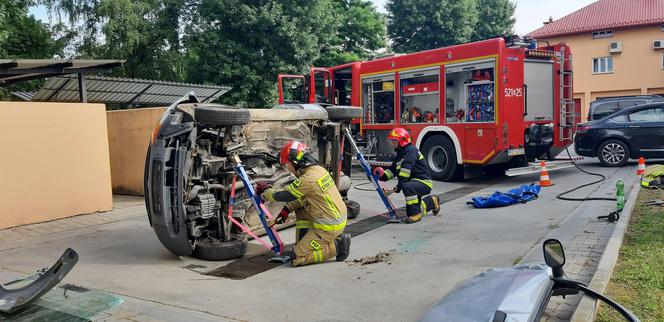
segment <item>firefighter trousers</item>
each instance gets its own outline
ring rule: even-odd
[[[404,194],[406,202],[406,211],[408,216],[424,215],[433,210],[434,208],[434,204],[431,194],[431,187],[417,180],[412,180],[402,184],[401,189]]]
[[[292,261],[292,266],[301,266],[316,263],[320,263],[336,257],[337,253],[335,242],[336,238],[344,231],[326,231],[312,228],[311,222],[304,220],[297,220],[296,225],[296,244],[294,248],[295,257]]]

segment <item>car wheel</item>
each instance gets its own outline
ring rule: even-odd
[[[217,126],[245,125],[250,122],[251,116],[249,110],[226,105],[195,105],[194,115],[197,122]]]
[[[209,237],[205,237],[197,240],[192,256],[203,260],[217,261],[233,259],[243,256],[247,251],[248,242],[246,234],[237,234],[232,236],[230,241],[226,242]]]
[[[343,121],[348,120],[359,118],[362,116],[362,110],[360,107],[346,106],[329,106],[325,108],[328,114],[329,119],[334,121],[337,120]]]
[[[345,202],[347,209],[347,218],[350,219],[356,218],[359,215],[360,211],[360,205],[358,202],[351,200],[346,200]]]
[[[463,166],[457,163],[457,158],[456,151],[452,142],[447,137],[440,135],[433,135],[425,141],[421,148],[433,179],[445,181],[455,181],[463,179],[464,171]]]
[[[624,166],[627,162],[629,158],[630,154],[629,148],[624,142],[617,140],[607,140],[600,145],[597,152],[598,158],[602,166],[613,167],[619,167]]]

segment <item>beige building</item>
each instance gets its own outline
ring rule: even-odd
[[[562,42],[569,44],[573,53],[574,91],[575,102],[581,106],[582,119],[586,119],[590,102],[599,97],[607,97],[627,95],[664,95],[664,0],[600,0],[555,21],[548,22],[542,27],[529,34],[539,41],[547,41],[552,44]]]

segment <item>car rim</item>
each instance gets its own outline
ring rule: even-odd
[[[624,160],[626,154],[625,150],[620,144],[614,143],[610,143],[605,145],[602,151],[602,157],[607,163],[612,164],[618,164]]]
[[[431,169],[436,172],[443,172],[447,164],[448,157],[447,152],[443,148],[439,146],[435,146],[429,151],[427,161]]]

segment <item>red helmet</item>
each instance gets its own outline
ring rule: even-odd
[[[279,155],[279,160],[281,165],[284,165],[290,162],[296,164],[298,164],[303,158],[306,152],[307,146],[301,142],[297,141],[288,141],[282,148]]]
[[[411,139],[410,135],[407,130],[406,130],[402,128],[395,128],[388,134],[387,139],[390,140],[394,140],[398,142],[401,147],[405,146],[411,143]]]

